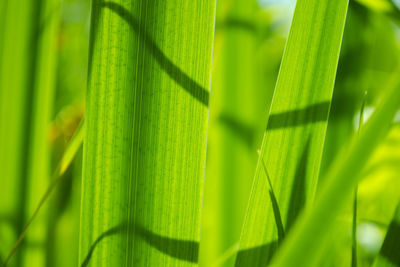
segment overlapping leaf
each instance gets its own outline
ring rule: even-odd
[[[348,0],[328,1],[299,0],[297,3],[273,99],[268,122],[261,150],[246,219],[242,233],[240,248],[236,261],[236,266],[264,266],[268,264],[279,244],[290,230],[298,215],[306,205],[310,204],[313,198],[320,166],[321,157],[339,53],[348,3]]]

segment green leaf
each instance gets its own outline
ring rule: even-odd
[[[330,105],[348,2],[347,0],[332,1],[326,0],[299,0],[297,3],[270,111],[269,119],[263,141],[245,222],[242,232],[239,251],[236,261],[236,266],[263,266],[267,265],[278,246],[292,226],[301,210],[312,202],[314,196],[320,164]]]
[[[31,96],[34,92],[33,84],[35,75],[33,70],[36,54],[33,48],[37,43],[32,33],[38,26],[38,19],[34,14],[34,3],[30,1],[21,6],[21,1],[2,1],[1,22],[1,31],[0,74],[0,165],[2,194],[0,194],[0,212],[10,219],[0,221],[1,245],[1,259],[5,258],[23,227],[26,211],[26,181],[29,173],[28,168],[29,155],[28,150],[30,138],[28,134],[31,130],[28,123],[31,119],[32,107]],[[14,262],[15,266],[22,266],[23,258],[22,252]]]
[[[386,236],[379,254],[374,264],[375,267],[396,267],[400,266],[400,256],[399,252],[400,248],[400,202],[397,206],[394,216],[389,226]]]
[[[197,264],[200,233],[200,218],[204,172],[213,33],[215,6],[214,1],[171,1],[128,0],[115,2],[95,0],[92,4],[92,14],[86,124],[87,128],[84,147],[80,242],[80,266],[190,266]]]
[[[213,69],[212,92],[210,100],[210,117],[209,124],[206,172],[199,262],[201,266],[211,266],[225,251],[239,240],[247,203],[250,193],[252,180],[258,157],[256,150],[260,143],[264,130],[267,110],[265,105],[272,96],[274,82],[261,84],[258,73],[262,73],[265,80],[265,67],[261,69],[259,62],[259,39],[260,34],[254,17],[259,16],[260,9],[255,0],[223,0],[217,2],[216,30]],[[268,62],[275,70],[279,65],[280,57],[277,61],[268,57]],[[224,264],[231,267],[234,263],[234,257],[230,257]],[[265,90],[265,85],[270,85],[269,90]]]
[[[374,114],[360,131],[359,135],[355,135],[349,147],[339,155],[327,174],[318,197],[313,207],[305,211],[294,228],[276,257],[274,262],[274,266],[312,266],[318,258],[320,253],[332,236],[330,235],[335,227],[335,219],[345,205],[351,198],[354,189],[362,170],[371,154],[387,133],[400,103],[400,91],[398,87],[398,73],[400,69],[397,68],[384,90],[385,94],[378,106]]]
[[[59,12],[60,2],[56,0],[33,1],[2,1],[1,5],[0,34],[1,41],[0,82],[0,169],[2,176],[1,182],[4,193],[0,197],[0,212],[9,216],[12,220],[0,222],[0,236],[6,236],[2,240],[0,255],[8,252],[18,236],[23,230],[28,218],[32,214],[41,195],[46,190],[50,176],[50,154],[49,129],[52,111],[52,102],[55,90],[56,64],[56,38],[58,31]],[[19,253],[12,264],[16,266],[34,265],[39,266],[45,262],[45,246],[38,249],[33,249],[26,246]],[[47,243],[46,217],[44,213],[33,227],[27,238],[30,243]]]
[[[56,187],[64,177],[64,173],[70,165],[73,159],[77,153],[82,144],[83,140],[83,136],[85,131],[83,120],[80,125],[69,142],[67,147],[64,153],[53,174],[49,185],[42,196],[36,194],[35,197],[39,200],[37,205],[36,200],[32,201],[36,205],[33,210],[32,214],[29,214],[29,219],[27,223],[24,227],[17,240],[10,252],[4,263],[4,267],[6,266],[12,257],[20,246],[23,240],[27,234],[32,232],[36,229],[28,230],[31,228],[35,228],[32,224],[36,219],[39,213],[43,206],[49,198],[50,195]],[[33,179],[37,180],[43,177],[33,177]],[[37,264],[45,264],[42,262],[37,262]],[[36,222],[35,225],[39,225]]]

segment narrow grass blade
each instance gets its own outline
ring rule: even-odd
[[[133,0],[106,2],[95,0],[92,4],[92,13],[86,122],[87,129],[84,145],[79,266],[192,266],[197,264],[200,233],[200,220],[205,160],[206,140],[215,2],[198,0],[161,1]]]
[[[358,264],[357,257],[357,224],[358,218],[357,213],[358,203],[357,205],[358,189],[358,185],[356,185],[354,190],[353,201],[353,207],[352,228],[352,253],[351,266],[353,267],[357,267],[357,262]],[[366,91],[365,93],[361,107],[360,112],[358,128],[358,132],[359,132],[361,128],[364,121],[364,111],[367,93]]]
[[[268,264],[278,245],[296,220],[298,215],[305,206],[311,203],[315,192],[332,93],[348,2],[347,0],[334,1],[322,0],[298,0],[272,102],[268,123],[263,141],[245,222],[242,232],[240,248],[236,261],[236,266],[264,266]]]
[[[44,194],[40,197],[40,201],[36,206],[33,212],[23,230],[20,234],[16,242],[7,257],[5,261],[3,266],[6,267],[11,258],[15,252],[21,244],[33,222],[36,218],[39,212],[54,189],[64,177],[63,175],[82,144],[83,140],[84,130],[84,126],[83,121],[72,138],[69,143],[66,150],[61,159],[53,174],[50,185],[47,188]]]
[[[369,120],[361,130],[359,135],[354,136],[349,148],[339,155],[324,179],[324,183],[317,199],[313,207],[305,211],[294,228],[279,252],[273,264],[278,267],[289,266],[313,266],[321,250],[331,237],[330,234],[335,225],[335,219],[343,207],[351,198],[352,193],[362,170],[370,155],[385,136],[391,124],[400,103],[400,91],[398,87],[398,76],[399,68],[397,68],[388,83],[384,95],[375,112]]]

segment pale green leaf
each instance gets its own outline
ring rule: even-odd
[[[272,102],[269,119],[263,141],[245,222],[240,243],[240,250],[237,255],[236,266],[264,266],[268,264],[279,244],[290,229],[301,210],[312,202],[317,182],[332,93],[348,2],[347,0],[332,1],[326,0],[298,0],[277,83]]]
[[[383,98],[379,104],[376,110],[364,127],[360,130],[359,135],[355,135],[348,149],[339,154],[326,176],[319,195],[312,208],[305,211],[301,217],[290,235],[277,255],[274,266],[312,266],[318,258],[321,251],[333,236],[336,217],[345,205],[349,201],[362,170],[375,148],[384,138],[392,122],[394,116],[400,104],[400,91],[398,87],[398,77],[399,68],[397,68],[389,81]]]
[[[215,3],[211,1],[201,1],[169,0],[165,1],[129,0],[110,2],[95,0],[92,4],[92,14],[86,124],[87,128],[84,147],[80,243],[80,266],[191,266],[197,264],[200,234],[200,221],[205,160],[206,139]]]

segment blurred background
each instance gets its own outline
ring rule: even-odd
[[[90,0],[51,0],[34,15],[24,14],[21,4],[35,5],[35,1],[14,1],[0,0],[0,264],[4,261],[48,186],[51,175],[67,144],[84,115],[90,24]],[[206,171],[199,261],[201,266],[234,266],[234,252],[237,247],[262,138],[285,44],[295,6],[295,0],[218,0],[216,18]],[[361,109],[364,104],[363,121],[367,120],[380,98],[383,89],[399,63],[400,57],[400,0],[350,0],[329,120],[321,169],[321,178],[339,151],[345,149],[350,136],[358,131]],[[54,191],[32,226],[9,266],[74,266],[78,264],[78,237],[79,233],[81,166],[81,150],[65,174],[66,178]],[[374,154],[364,171],[357,193],[357,240],[359,266],[370,266],[380,247],[400,196],[400,112],[389,134]],[[321,266],[350,266],[352,239],[352,202],[338,220],[336,233],[332,233],[331,245]],[[45,43],[37,54],[32,54],[32,43]]]

